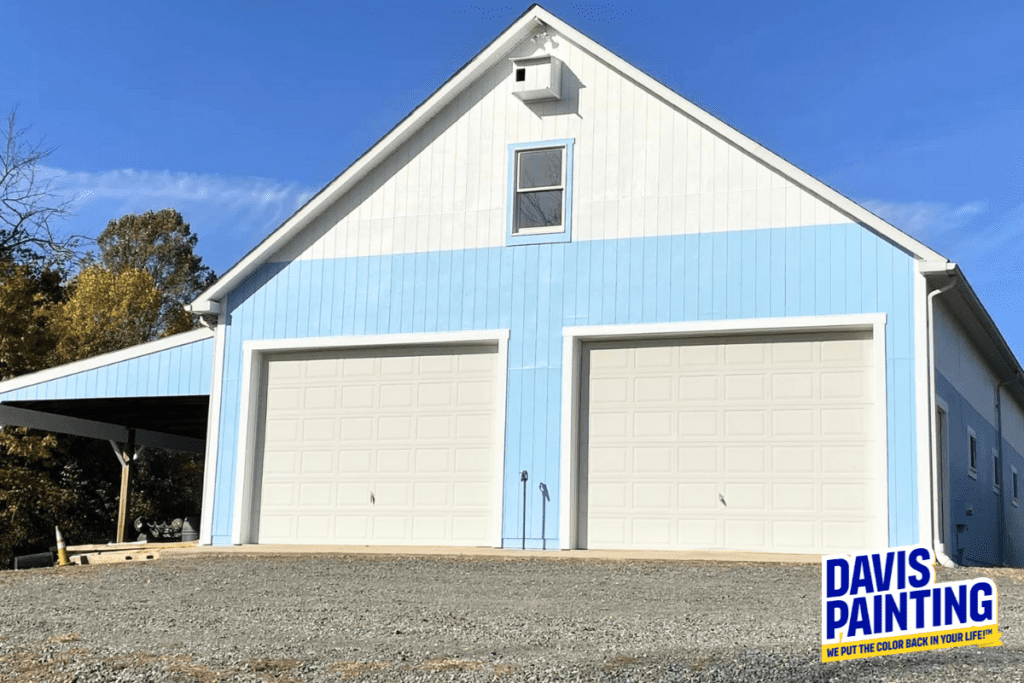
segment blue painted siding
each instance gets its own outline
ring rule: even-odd
[[[211,388],[214,341],[211,337],[149,354],[61,377],[0,394],[0,401],[12,401],[54,399],[73,399],[202,395],[209,395]]]
[[[1019,477],[1024,476],[1024,458],[1006,439],[1002,439],[1001,495],[993,491],[994,475],[991,450],[997,446],[998,432],[940,372],[936,372],[936,393],[948,406],[947,426],[948,454],[945,472],[945,495],[948,502],[948,510],[944,533],[947,552],[958,564],[1024,566],[1024,510],[1012,504],[1011,466],[1017,469]],[[969,477],[968,428],[974,430],[977,440],[977,478]],[[1024,479],[1019,479],[1019,486],[1024,487]],[[958,525],[966,528],[958,533]]]
[[[213,527],[214,543],[230,543],[239,421],[242,343],[250,339],[510,328],[502,534],[507,546],[521,545],[522,495],[519,474],[524,468],[530,472],[527,510],[528,546],[542,545],[540,482],[552,493],[546,512],[547,547],[558,546],[562,329],[566,326],[885,312],[889,430],[889,541],[896,545],[915,543],[918,536],[915,433],[912,257],[864,228],[852,224],[493,248],[435,253],[401,254],[348,259],[266,264],[228,298],[232,322],[227,331],[223,400]],[[299,296],[299,289],[319,288],[320,298]]]

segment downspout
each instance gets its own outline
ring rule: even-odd
[[[958,566],[946,553],[941,531],[944,520],[939,519],[939,497],[941,493],[938,489],[938,445],[940,435],[937,434],[937,422],[935,418],[937,403],[935,373],[937,372],[935,360],[934,321],[934,300],[937,296],[954,288],[958,282],[954,278],[950,283],[941,288],[931,292],[927,296],[928,334],[927,352],[928,356],[929,426],[930,424],[932,476],[933,544],[936,558],[943,567],[952,568]]]

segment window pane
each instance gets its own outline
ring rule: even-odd
[[[562,159],[563,151],[560,147],[555,149],[537,150],[520,152],[518,157],[519,165],[519,189],[559,186],[562,184]]]
[[[562,224],[562,190],[518,193],[516,197],[516,230],[540,227],[558,226]]]

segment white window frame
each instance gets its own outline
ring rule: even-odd
[[[978,476],[977,468],[978,444],[977,436],[975,432],[971,427],[967,427],[967,444],[968,476],[976,480]],[[972,456],[972,446],[973,448],[973,459]]]
[[[518,226],[518,211],[513,206],[513,218],[514,222],[512,229],[514,235],[528,235],[558,233],[565,231],[566,165],[567,150],[565,144],[521,149],[514,152],[515,158],[514,162],[515,174],[513,189],[515,206],[520,196],[532,193],[556,191],[561,191],[561,221],[558,225],[541,226],[522,228]],[[558,185],[521,188],[520,183],[521,165],[520,160],[524,153],[547,151],[556,150],[561,152],[561,161],[560,165],[561,173],[560,181]]]
[[[506,244],[510,246],[528,244],[571,242],[572,201],[574,138],[508,144],[508,196]],[[560,190],[562,194],[561,224],[554,226],[541,226],[530,228],[519,228],[516,208],[519,195],[531,192],[553,191]],[[561,179],[560,185],[523,189],[519,188],[520,162],[520,155],[525,152],[541,151],[559,148],[562,152]]]

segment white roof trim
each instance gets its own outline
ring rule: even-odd
[[[214,305],[328,206],[418,130],[432,116],[466,88],[476,77],[496,63],[540,23],[546,24],[639,84],[669,104],[734,145],[775,170],[806,190],[920,259],[946,261],[941,255],[695,105],[537,5],[533,6],[354,163],[308,202],[243,258],[191,304],[190,310],[195,313],[214,312]]]
[[[307,225],[338,197],[369,172],[391,152],[417,132],[430,117],[454,99],[481,73],[499,61],[539,23],[538,6],[533,6],[492,42],[339,176],[302,207],[191,304],[190,309],[193,313],[215,312],[210,305],[222,298],[235,287],[238,282],[249,275],[291,237]]]
[[[215,333],[210,329],[203,328],[178,334],[127,348],[10,379],[0,383],[0,395],[26,387],[58,379],[101,367],[167,350],[213,337]]]

